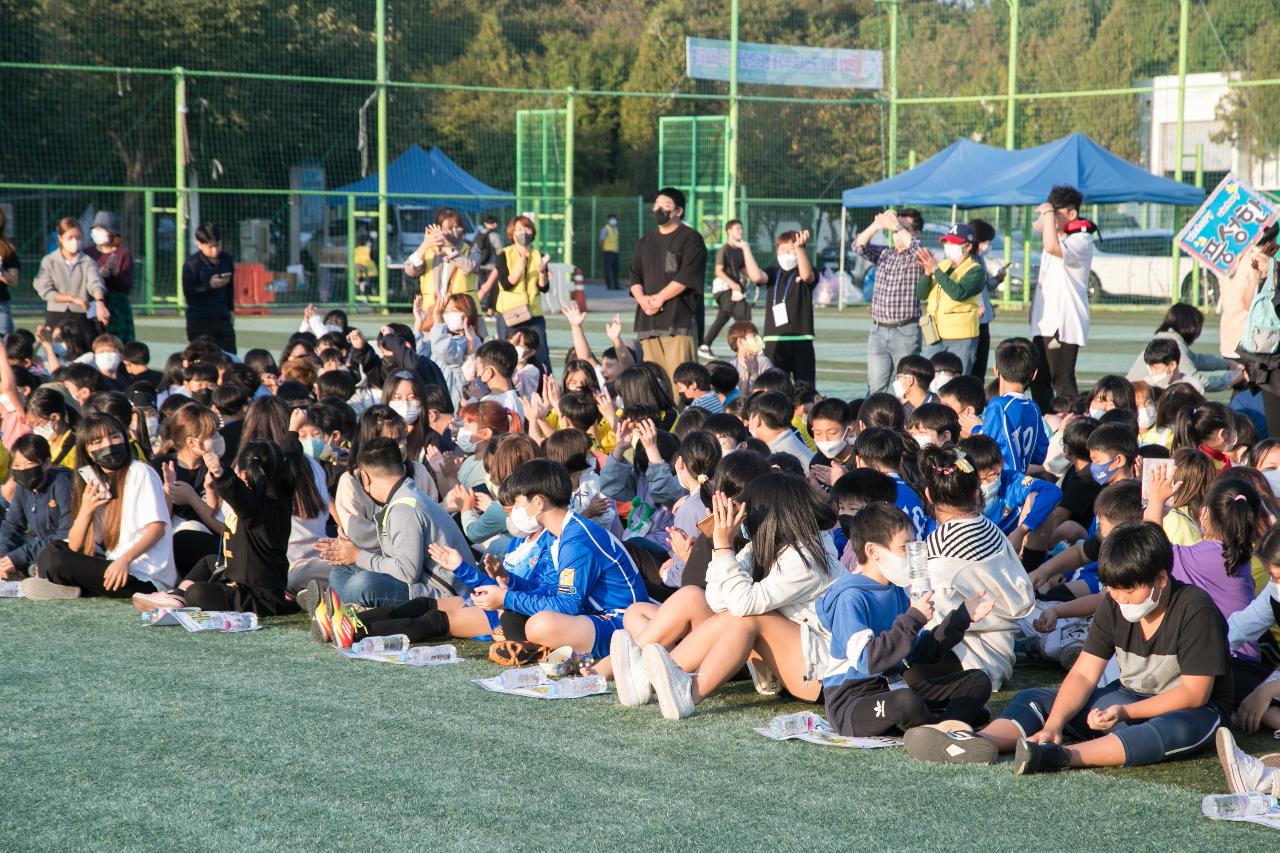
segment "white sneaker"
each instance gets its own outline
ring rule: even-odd
[[[662,714],[666,719],[677,720],[686,718],[694,712],[694,704],[691,694],[692,678],[676,664],[665,648],[658,644],[650,644],[643,649],[643,663],[658,700]]]
[[[1232,793],[1240,793],[1259,792],[1280,797],[1280,770],[1267,766],[1260,760],[1239,749],[1231,732],[1226,727],[1219,727],[1216,736],[1216,745],[1218,756],[1226,777],[1228,789]]]
[[[782,689],[782,685],[777,675],[765,661],[749,659],[746,664],[754,685],[756,692],[761,695],[772,696],[779,695]]]
[[[158,591],[153,593],[137,593],[132,596],[132,604],[139,613],[164,608],[180,608],[186,606],[185,600],[169,593]]]
[[[642,657],[642,651],[627,631],[620,629],[613,632],[610,642],[610,661],[613,668],[615,684],[620,703],[625,706],[641,706],[650,703],[653,691]]]
[[[702,345],[698,349],[698,356],[703,359],[714,360],[715,356],[710,346]]]
[[[38,577],[30,577],[21,581],[20,589],[24,597],[33,600],[59,600],[74,599],[81,596],[81,589],[76,586],[56,584],[44,578]]]

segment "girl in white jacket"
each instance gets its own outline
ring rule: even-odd
[[[681,719],[691,715],[695,706],[752,660],[757,684],[777,679],[797,700],[817,702],[829,655],[830,637],[816,615],[816,600],[842,571],[828,531],[836,519],[801,477],[774,471],[753,481],[743,493],[743,503],[732,502],[721,493],[714,494],[712,510],[714,554],[707,573],[706,601],[715,615],[698,625],[670,653],[660,644],[611,650],[615,679],[630,681],[634,692],[647,698],[650,684],[666,719]],[[733,547],[734,535],[743,527],[751,542],[736,554]]]

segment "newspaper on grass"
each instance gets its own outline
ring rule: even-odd
[[[453,647],[449,646],[450,654],[448,658],[430,659],[426,653],[431,647],[417,647],[408,653],[397,651],[359,652],[352,649],[340,649],[341,656],[345,658],[416,667],[446,665],[460,662],[461,658],[453,651]],[[415,654],[419,648],[421,652]]]
[[[818,717],[814,730],[784,735],[775,734],[767,726],[753,729],[759,734],[771,740],[780,741],[795,739],[819,745],[855,749],[873,749],[899,747],[903,745],[902,739],[887,737],[850,737],[837,734],[823,718]]]
[[[16,598],[23,597],[21,590],[21,581],[0,581],[0,598]]]
[[[575,698],[581,698],[577,696],[564,696],[556,695],[553,688],[554,684],[549,678],[544,678],[539,684],[528,687],[511,688],[503,685],[501,675],[485,679],[474,679],[473,683],[492,692],[548,700]],[[607,694],[609,690],[606,682],[605,687],[582,695],[596,695]]]
[[[142,625],[154,627],[180,626],[189,632],[204,632],[209,631],[235,633],[256,630],[260,627],[255,614],[226,611],[206,611],[192,607],[185,608],[162,608],[141,613]]]

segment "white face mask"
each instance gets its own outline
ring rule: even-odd
[[[521,534],[526,536],[531,535],[539,530],[541,526],[536,516],[530,514],[524,506],[516,506],[511,509],[510,518],[513,527]]]
[[[907,587],[910,583],[910,568],[906,557],[886,549],[882,548],[877,551],[877,562],[881,572],[891,584],[901,587]]]
[[[70,238],[62,241],[62,245],[66,252],[71,255],[79,254],[80,246],[80,240],[77,238]]]
[[[394,400],[388,405],[403,418],[406,424],[414,424],[419,418],[421,414],[421,404],[415,400]]]
[[[466,316],[464,312],[449,311],[443,313],[443,318],[449,331],[454,332],[459,332],[463,330],[465,326]]]
[[[1146,381],[1151,385],[1160,388],[1166,388],[1172,383],[1173,375],[1164,371],[1160,373],[1150,372],[1147,374]]]
[[[1139,429],[1145,431],[1150,429],[1154,426],[1156,418],[1156,411],[1154,406],[1147,405],[1138,409],[1138,423]]]
[[[964,250],[962,245],[950,243],[946,243],[943,250],[946,258],[954,263],[960,261],[964,255]]]
[[[1094,419],[1097,420],[1106,414],[1106,410],[1099,407],[1090,407],[1088,411],[1089,416]]]
[[[1268,484],[1271,488],[1274,495],[1280,496],[1280,468],[1265,470],[1261,472]]]
[[[931,446],[935,443],[934,437],[929,435],[915,434],[911,434],[921,448],[925,448]]]
[[[782,253],[777,256],[778,266],[785,271],[790,271],[796,268],[798,261],[797,255],[790,253]]]
[[[53,424],[47,421],[45,423],[33,428],[33,433],[49,441],[55,436],[55,432]]]
[[[105,245],[111,241],[111,235],[105,228],[91,228],[91,238],[94,244],[100,247]]]
[[[847,447],[848,443],[847,437],[832,441],[814,441],[820,452],[829,459],[835,458],[838,455]]]
[[[1116,602],[1124,619],[1134,624],[1152,612],[1159,605],[1158,587],[1154,587],[1146,600],[1137,604],[1128,604]]]
[[[121,362],[121,357],[120,353],[113,351],[94,352],[94,361],[99,371],[106,373],[114,372]]]
[[[756,354],[763,352],[764,346],[763,338],[759,335],[748,335],[743,341],[746,348],[749,353]]]
[[[1001,482],[998,479],[981,485],[981,491],[984,502],[984,506],[989,509],[997,503],[999,499]]]
[[[225,456],[226,450],[226,446],[225,439],[221,433],[214,433],[210,438],[204,441],[203,446],[204,451],[219,457]]]
[[[520,345],[516,345],[515,348],[517,355],[517,361],[523,361],[527,355],[529,351],[526,347]]]
[[[461,427],[456,435],[455,442],[459,449],[465,453],[473,453],[476,448],[473,431],[465,427]]]
[[[905,399],[906,391],[905,386],[901,378],[894,378],[892,385],[892,392],[897,399],[901,401]]]
[[[935,394],[939,394],[943,386],[947,384],[954,377],[952,374],[943,372],[944,373],[937,373],[929,386],[929,390]]]

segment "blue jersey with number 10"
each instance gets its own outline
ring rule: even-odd
[[[1049,438],[1041,412],[1036,404],[1024,393],[1009,393],[992,399],[985,408],[981,432],[996,441],[1001,449],[1005,469],[1024,474],[1028,466],[1042,464],[1048,451]]]

